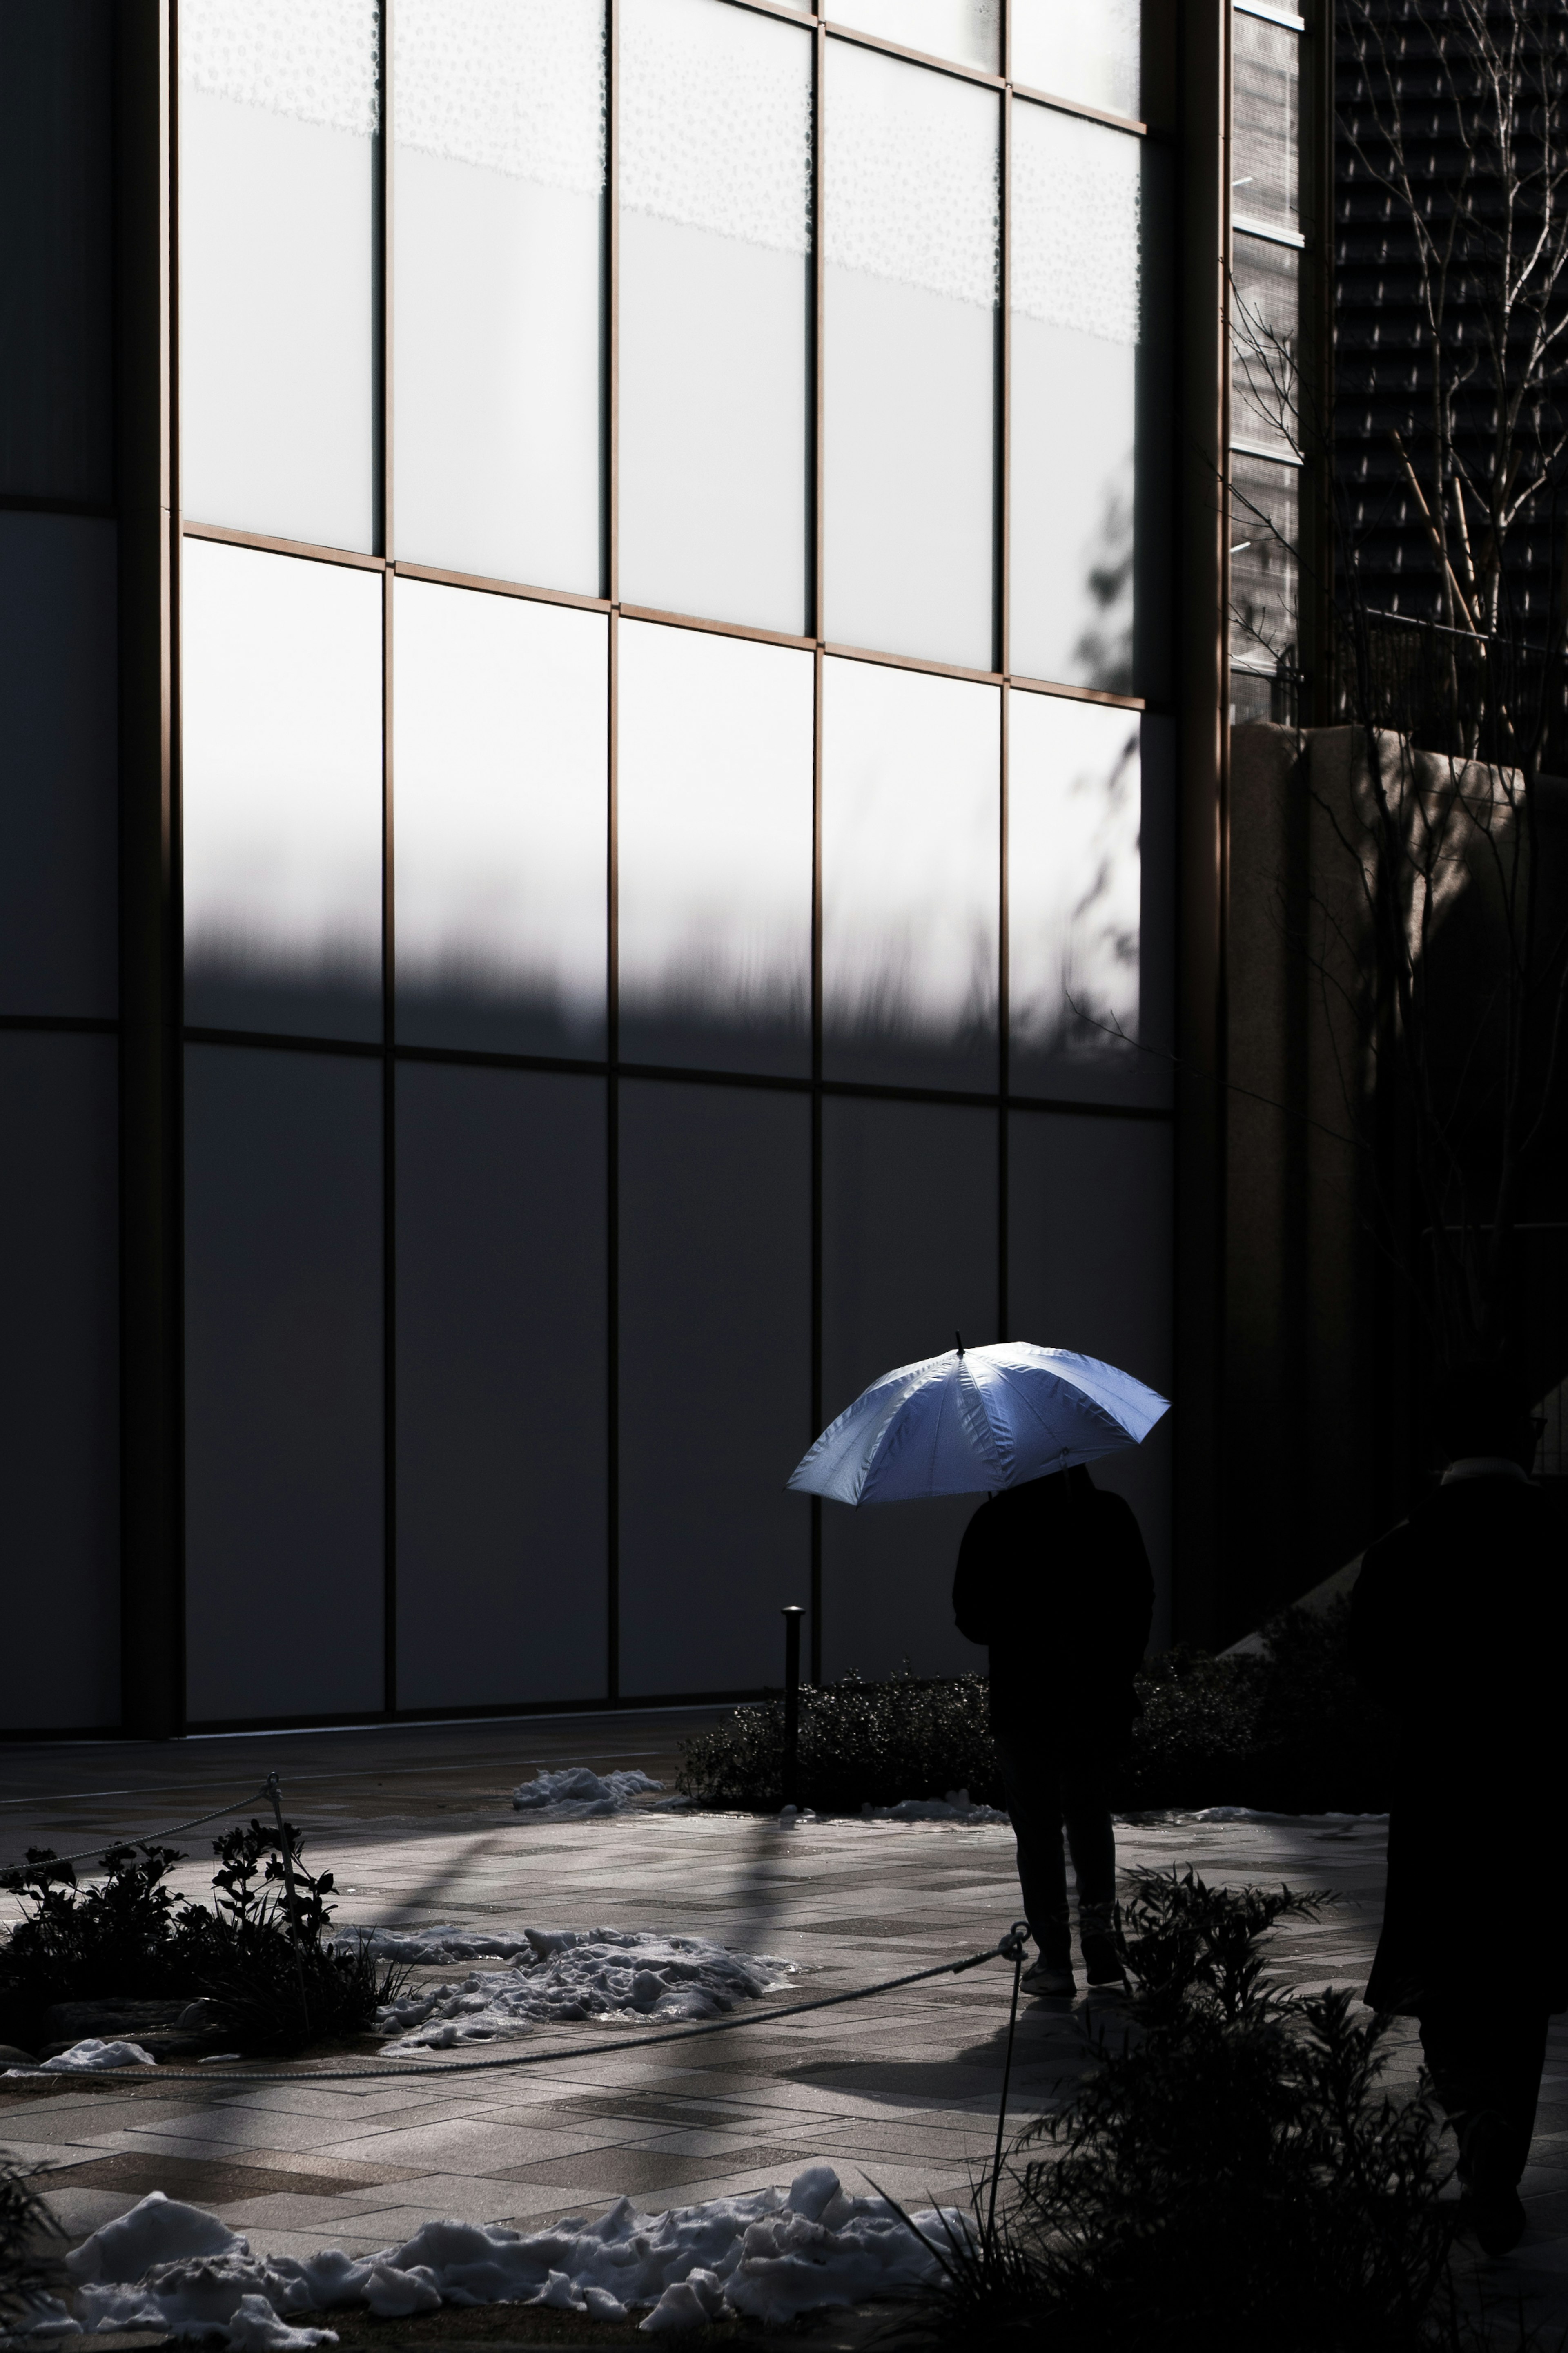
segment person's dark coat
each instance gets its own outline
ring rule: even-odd
[[[1561,1709],[1568,1612],[1568,1549],[1557,1511],[1537,1487],[1498,1474],[1445,1483],[1366,1555],[1352,1598],[1351,1655],[1362,1686],[1396,1719],[1400,1749],[1391,1819],[1384,1924],[1365,1999],[1375,2009],[1415,2014],[1459,1993],[1481,2002],[1500,1989],[1518,2007],[1568,2008],[1568,1903],[1556,1857],[1568,1788]],[[1504,1975],[1498,1989],[1487,1978],[1495,1954]]]
[[[1016,1726],[1042,1749],[1097,1746],[1114,1752],[1127,1744],[1135,1708],[1132,1677],[1146,1648],[1153,1605],[1153,1580],[1136,1518],[1122,1497],[1098,1489],[1081,1467],[1002,1491],[975,1511],[962,1539],[952,1594],[957,1628],[969,1640],[990,1646],[991,1714],[999,1729]]]

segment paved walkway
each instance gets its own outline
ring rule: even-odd
[[[787,2180],[805,2163],[829,2161],[854,2191],[874,2183],[903,2201],[965,2200],[993,2140],[1010,1974],[1000,1965],[851,2007],[692,2042],[640,2050],[635,2026],[615,2056],[574,2057],[604,2027],[549,2029],[550,2064],[479,2075],[332,2085],[63,2084],[42,2096],[26,2084],[0,2085],[0,2143],[50,2171],[50,2199],[73,2234],[84,2234],[156,2188],[211,2208],[268,2253],[375,2250],[442,2216],[531,2228],[568,2213],[595,2213],[625,2191],[651,2210]],[[37,1842],[66,1850],[108,1833],[146,1832],[254,1788],[275,1765],[313,1863],[337,1871],[345,1921],[665,1928],[793,1959],[800,1995],[860,1986],[991,1944],[1018,1907],[1005,1829],[826,1821],[788,1830],[753,1817],[646,1813],[550,1826],[512,1812],[509,1789],[543,1765],[639,1766],[673,1779],[677,1740],[713,1711],[199,1741],[160,1748],[90,1744],[8,1751],[0,1862]],[[1273,1939],[1275,1956],[1300,1985],[1363,1982],[1380,1916],[1384,1844],[1381,1829],[1172,1820],[1124,1825],[1118,1836],[1123,1865],[1194,1866],[1212,1882],[1332,1888],[1342,1899],[1316,1925],[1294,1924]],[[1533,2227],[1524,2246],[1490,2275],[1568,2316],[1568,2022],[1555,2021],[1533,2162],[1524,2186]],[[1021,2024],[1014,2099],[1019,2116],[1038,2111],[1082,2063],[1079,2005],[1031,2005]],[[1412,2033],[1400,2043],[1392,2080],[1413,2083],[1417,2055]],[[195,1894],[206,1874],[193,1860],[177,1876]]]

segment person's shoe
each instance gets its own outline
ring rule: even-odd
[[[1037,1959],[1024,1972],[1021,1981],[1021,1990],[1033,1997],[1072,1997],[1077,1990],[1071,1966],[1054,1967],[1042,1957]]]
[[[1470,2191],[1463,2200],[1463,2220],[1489,2257],[1499,2258],[1511,2252],[1519,2243],[1527,2227],[1527,2214],[1516,2189],[1497,2187],[1484,2191]]]
[[[1463,2194],[1463,2219],[1489,2256],[1499,2257],[1510,2252],[1520,2242],[1528,2221],[1512,2175],[1519,2158],[1516,2136],[1503,2116],[1493,2111],[1483,2111],[1471,2118],[1463,2134],[1458,2170]]]
[[[1089,1933],[1080,1936],[1087,1978],[1090,1987],[1125,1984],[1125,1965],[1114,1935]]]

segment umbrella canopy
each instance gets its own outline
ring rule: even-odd
[[[853,1505],[1000,1490],[1138,1444],[1168,1408],[1169,1401],[1128,1373],[1084,1355],[1020,1341],[970,1349],[958,1349],[888,1372],[865,1390],[822,1434],[786,1482],[791,1490],[826,1496]]]

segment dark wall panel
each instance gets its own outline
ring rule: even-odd
[[[1171,1128],[1155,1123],[1020,1112],[1011,1114],[1009,1151],[1009,1336],[1074,1349],[1115,1363],[1168,1396],[1172,1389],[1173,1313],[1172,1257],[1173,1187]],[[1091,1466],[1095,1482],[1126,1495],[1139,1518],[1155,1573],[1159,1598],[1152,1640],[1158,1649],[1170,1640],[1172,1416],[1166,1416],[1140,1447]]]
[[[112,523],[71,517],[0,512],[0,1012],[112,1018],[117,1008],[117,852],[116,532]]]
[[[879,1373],[952,1347],[956,1328],[972,1345],[997,1336],[997,1114],[978,1109],[838,1099],[824,1104],[824,1424],[832,1419]],[[958,1540],[978,1497],[856,1508],[823,1504],[824,1672],[830,1677],[853,1669],[871,1676],[896,1671],[906,1659],[918,1673],[952,1672],[984,1667],[984,1655],[962,1640],[952,1624],[950,1592]]]
[[[0,1559],[4,1564],[5,1641],[0,1648],[0,1725],[11,1730],[111,1726],[119,1718],[116,1062],[112,1039],[0,1034]]]
[[[0,492],[103,504],[111,499],[111,9],[108,0],[9,0],[0,11]]]
[[[604,1081],[559,1075],[405,1063],[397,1073],[398,1703],[402,1707],[478,1706],[602,1695],[606,1689],[606,1241]]]
[[[804,1096],[737,1089],[623,1082],[620,1090],[620,1689],[628,1694],[754,1687],[782,1677],[781,1606],[809,1600],[809,1504],[784,1485],[810,1439],[810,1240],[809,1104]]]
[[[374,1711],[383,1702],[381,1068],[375,1060],[194,1045],[186,1059],[187,1630],[189,1715],[195,1722]]]

